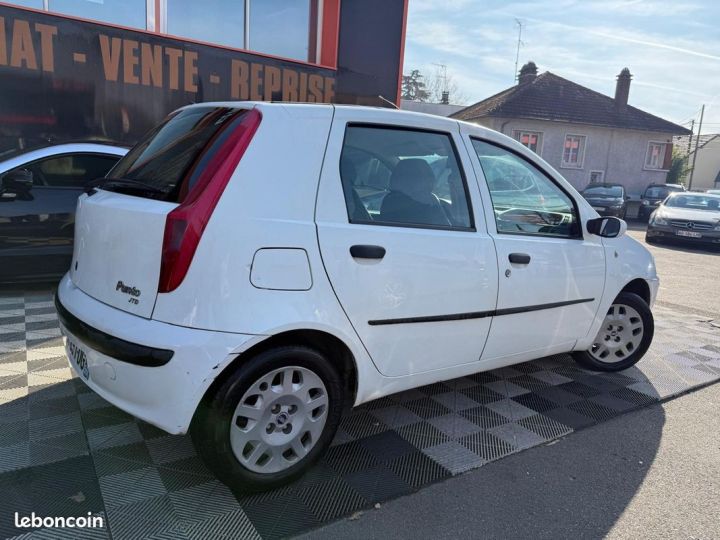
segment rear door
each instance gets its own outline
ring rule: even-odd
[[[478,362],[486,340],[497,295],[497,265],[492,241],[485,230],[477,184],[468,181],[469,162],[459,139],[457,124],[448,120],[386,114],[382,111],[361,111],[337,107],[321,177],[316,213],[319,243],[325,268],[337,297],[380,372],[388,376],[403,376]]]
[[[589,216],[583,217],[569,190],[520,151],[474,135],[474,127],[462,126],[477,172],[484,197],[488,228],[497,248],[499,279],[497,309],[483,359],[519,356],[530,358],[572,349],[577,339],[586,335],[595,317],[604,288],[605,278],[605,259],[601,238],[583,233],[583,223]]]
[[[151,317],[159,286],[164,247],[173,255],[164,262],[191,264],[197,243],[225,184],[218,187],[215,182],[219,169],[226,183],[235,168],[228,158],[234,151],[234,136],[241,131],[248,111],[236,108],[209,105],[189,107],[173,114],[132,149],[109,174],[106,183],[79,199],[76,220],[76,238],[71,273],[71,280],[87,294],[107,304],[144,317]],[[168,231],[168,243],[164,242],[168,214],[182,206],[183,214]]]

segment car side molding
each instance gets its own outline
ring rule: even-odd
[[[398,324],[421,323],[429,322],[452,321],[483,318],[523,313],[550,309],[583,303],[593,302],[595,298],[580,299],[542,304],[493,310],[442,315],[425,316],[391,319],[371,320],[367,323],[372,326]]]

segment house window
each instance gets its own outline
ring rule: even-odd
[[[665,170],[665,158],[667,143],[649,142],[645,160],[645,168],[655,170]]]
[[[586,142],[586,136],[582,135],[574,135],[568,134],[565,138],[561,166],[567,168],[576,168],[581,169],[583,166],[584,157]]]
[[[596,170],[592,171],[590,171],[590,183],[602,183],[604,179],[604,171]]]
[[[541,153],[542,143],[542,132],[514,130],[513,133],[513,137],[528,148],[539,155]]]

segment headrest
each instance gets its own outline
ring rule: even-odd
[[[417,158],[400,160],[395,167],[390,178],[390,189],[394,191],[399,191],[409,195],[415,194],[424,195],[432,193],[435,181],[435,176],[430,166],[425,160]]]

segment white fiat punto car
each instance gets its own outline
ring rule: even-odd
[[[591,370],[615,371],[634,365],[648,349],[655,329],[650,309],[659,286],[653,258],[639,243],[624,235],[626,224],[616,218],[601,218],[557,172],[521,144],[495,131],[445,118],[383,109],[348,106],[255,103],[208,103],[189,106],[173,113],[120,161],[104,182],[80,197],[77,210],[74,254],[71,269],[59,286],[56,303],[72,366],[92,389],[116,406],[174,435],[190,431],[201,454],[224,481],[250,489],[268,489],[293,479],[309,467],[330,444],[345,408],[403,390],[558,353],[569,353]]]

